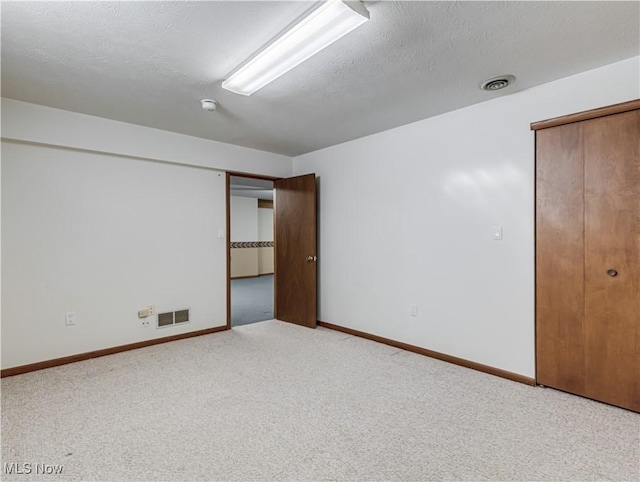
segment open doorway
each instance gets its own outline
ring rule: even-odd
[[[229,279],[230,308],[229,320],[232,327],[273,319],[274,315],[274,224],[273,201],[273,180],[230,174],[228,187],[229,197]]]
[[[317,202],[316,193],[317,179],[314,173],[286,178],[279,178],[228,172],[226,177],[227,209],[227,288],[227,327],[238,326],[242,323],[236,316],[236,323],[232,323],[232,305],[237,309],[247,308],[247,303],[242,303],[242,298],[237,295],[232,297],[232,278],[235,280],[268,276],[268,271],[264,268],[248,273],[238,272],[238,256],[232,256],[232,249],[272,248],[273,266],[272,288],[275,296],[266,295],[268,300],[273,299],[274,310],[262,309],[257,317],[253,316],[245,320],[251,323],[272,318],[304,326],[315,328],[317,323]],[[237,198],[254,198],[257,207],[259,201],[263,209],[267,209],[266,203],[271,202],[272,223],[263,221],[263,226],[271,223],[273,241],[255,241],[256,235],[237,237],[236,227],[232,235],[232,194]],[[246,255],[240,251],[235,251],[241,258]],[[254,300],[255,295],[248,294],[249,301]],[[267,196],[271,198],[260,201],[260,197]]]

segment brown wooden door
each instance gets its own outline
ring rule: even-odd
[[[582,133],[578,123],[537,131],[536,136],[536,346],[536,379],[539,384],[564,390],[585,396],[584,305],[584,167]]]
[[[315,174],[306,175],[274,181],[274,213],[275,229],[274,233],[275,295],[275,319],[315,328],[317,321],[317,285],[316,218],[316,181]]]
[[[583,122],[585,182],[585,346],[587,355],[585,364],[587,396],[620,406],[640,411],[640,143],[640,111],[637,110]]]
[[[640,110],[621,113],[539,130],[536,135],[536,353],[538,383],[640,412]]]

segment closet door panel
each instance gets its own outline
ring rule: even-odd
[[[585,188],[585,307],[586,393],[589,397],[634,410],[640,410],[640,144],[640,111],[636,110],[582,122],[584,138]]]
[[[583,220],[584,176],[582,131],[577,123],[563,126],[539,130],[536,134],[536,348],[536,378],[538,383],[579,394],[585,394],[584,323],[584,265]]]

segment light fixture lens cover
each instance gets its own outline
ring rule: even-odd
[[[222,83],[223,88],[242,95],[250,95],[306,60],[318,52],[369,20],[368,12],[360,2],[350,2],[346,3],[340,0],[329,0],[322,5],[268,46]]]

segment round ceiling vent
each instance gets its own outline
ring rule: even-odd
[[[483,90],[490,91],[494,91],[504,89],[515,81],[515,76],[511,75],[501,75],[486,80],[479,86]]]

